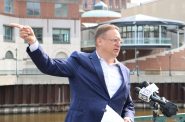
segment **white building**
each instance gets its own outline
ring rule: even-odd
[[[80,19],[79,9],[79,5],[78,1],[58,1],[58,2],[38,0],[37,1],[33,0],[1,0],[0,3],[0,57],[0,106],[13,105],[17,105],[18,103],[18,108],[16,107],[6,109],[0,108],[0,113],[11,113],[6,110],[17,113],[17,111],[22,112],[21,105],[25,105],[29,104],[29,106],[26,106],[26,111],[38,111],[38,106],[34,107],[34,105],[41,105],[43,104],[48,106],[56,104],[64,106],[69,105],[70,99],[70,94],[69,90],[68,79],[64,78],[45,75],[40,72],[33,63],[30,58],[26,52],[28,45],[24,40],[19,37],[19,30],[8,25],[11,23],[17,23],[25,25],[32,27],[39,42],[43,48],[48,54],[52,58],[67,58],[74,51],[80,51],[81,28]],[[44,110],[46,111],[50,111],[50,108],[45,107]],[[35,108],[29,108],[30,106]]]
[[[33,28],[39,41],[46,52],[53,58],[65,58],[69,56],[74,50],[80,50],[80,20],[78,19],[61,19],[51,17],[53,16],[46,18],[39,18],[31,17],[33,18],[28,17],[28,18],[16,16],[0,14],[0,70],[0,75],[1,73],[0,83],[1,85],[8,84],[14,84],[31,83],[35,83],[38,81],[31,81],[36,79],[27,79],[22,80],[21,77],[22,74],[36,74],[38,73],[37,69],[30,59],[26,52],[26,48],[28,45],[24,40],[19,37],[19,30],[15,28],[10,27],[9,24],[12,23],[17,23],[30,26]],[[17,81],[15,76],[16,72],[18,76],[18,81]],[[40,6],[42,6],[41,3]],[[29,82],[26,81],[29,80]]]

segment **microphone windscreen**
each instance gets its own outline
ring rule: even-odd
[[[170,117],[177,114],[178,108],[176,104],[175,106],[175,104],[171,102],[167,102],[166,104],[160,106],[162,107],[160,108],[162,113],[166,116],[169,117]]]
[[[142,87],[146,87],[150,85],[150,83],[146,81],[144,81],[140,84],[142,84]]]

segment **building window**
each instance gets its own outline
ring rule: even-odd
[[[43,29],[41,28],[32,28],[36,37],[39,42],[39,43],[43,43]]]
[[[13,13],[13,0],[4,0],[4,12],[7,13]]]
[[[39,16],[40,14],[40,3],[32,2],[27,2],[27,15],[30,16]]]
[[[96,3],[96,0],[93,0],[93,7]]]
[[[159,37],[159,26],[154,26],[154,37]]]
[[[164,38],[168,37],[167,36],[167,27],[163,26],[161,28],[162,33],[161,31],[162,35],[160,35]]]
[[[13,27],[8,26],[4,25],[4,37],[3,35],[4,41],[9,42],[13,42]]]
[[[66,4],[55,4],[55,16],[58,17],[67,17],[68,15],[68,8]]]
[[[127,26],[127,36],[126,34],[127,38],[132,38],[132,26]]]
[[[148,25],[144,26],[144,36],[145,38],[149,38],[150,36],[150,27],[151,26]]]
[[[137,37],[139,42],[141,42],[143,39],[144,27],[142,26],[138,26],[137,29]]]
[[[11,51],[7,51],[5,55],[5,59],[14,59],[13,53]]]
[[[87,0],[85,0],[83,5],[85,10],[86,9],[88,8]]]
[[[116,9],[120,8],[120,2],[121,1],[117,0],[115,2],[115,8],[118,8]]]
[[[112,9],[113,7],[113,0],[109,0],[109,8]]]
[[[124,27],[123,26],[121,30],[122,38],[126,38],[126,26],[125,26]]]
[[[55,28],[53,30],[53,43],[56,44],[69,44],[70,42],[70,29]]]

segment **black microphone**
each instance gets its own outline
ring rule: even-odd
[[[144,81],[141,83],[141,87],[146,87],[150,85],[150,83],[146,81]]]

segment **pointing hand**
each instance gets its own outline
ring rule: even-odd
[[[36,41],[36,38],[34,33],[31,27],[29,26],[19,24],[15,23],[10,23],[10,26],[13,27],[20,29],[19,30],[19,34],[21,38],[27,41],[27,43],[31,45],[32,44]]]

